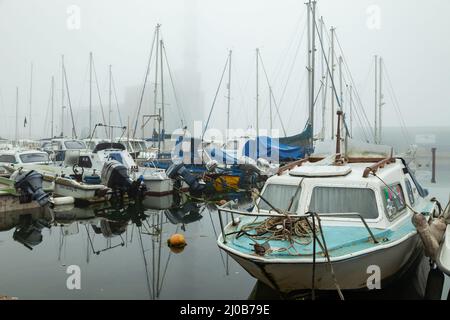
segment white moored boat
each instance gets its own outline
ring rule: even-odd
[[[375,269],[380,271],[379,282],[383,285],[400,274],[422,253],[423,246],[412,220],[413,215],[418,212],[431,217],[437,209],[435,203],[428,199],[426,190],[422,189],[402,159],[370,157],[370,152],[364,152],[364,157],[357,158],[349,154],[341,161],[339,153],[335,157],[304,160],[283,168],[278,175],[268,180],[253,211],[249,213],[220,208],[219,213],[229,212],[240,217],[224,227],[217,244],[253,276],[276,290],[285,293],[311,289],[324,290],[351,290],[367,288],[369,278]]]

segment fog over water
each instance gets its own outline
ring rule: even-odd
[[[29,114],[30,66],[33,62],[33,81],[31,138],[49,136],[50,111],[49,102],[51,76],[55,75],[55,132],[61,132],[61,55],[64,54],[75,124],[79,135],[87,135],[89,94],[89,51],[93,52],[100,93],[105,111],[108,105],[108,65],[112,65],[122,124],[133,123],[151,46],[155,24],[160,23],[179,102],[178,107],[166,69],[165,79],[167,131],[180,127],[181,119],[191,128],[193,120],[206,120],[222,73],[229,49],[233,49],[231,117],[233,127],[244,128],[255,125],[255,48],[259,47],[288,135],[303,129],[307,117],[306,72],[306,38],[302,36],[306,21],[304,1],[292,0],[277,1],[273,0],[220,1],[214,0],[133,0],[129,1],[107,0],[49,0],[43,1],[21,0],[0,0],[0,111],[0,137],[13,138],[15,126],[15,89],[19,86],[19,137],[29,138]],[[431,0],[426,3],[408,0],[319,0],[318,17],[323,16],[327,27],[336,26],[338,38],[369,121],[373,118],[374,90],[373,55],[382,55],[386,67],[384,125],[394,128],[401,125],[387,77],[390,79],[406,126],[448,127],[450,96],[450,59],[450,45],[445,37],[450,25],[447,15],[450,5],[447,0]],[[210,126],[224,129],[226,121],[226,79],[217,98]],[[268,87],[261,68],[260,73],[260,127],[269,127]],[[145,114],[153,110],[152,88],[154,79],[152,66],[144,106]],[[93,86],[94,123],[102,121],[97,91]],[[112,122],[120,125],[114,98]],[[70,134],[70,117],[65,115],[65,134]],[[320,73],[320,47],[318,43],[317,68]],[[274,116],[274,127],[281,128],[279,118]],[[378,22],[373,25],[374,13]],[[26,116],[28,124],[22,127]],[[321,125],[318,117],[315,125]]]

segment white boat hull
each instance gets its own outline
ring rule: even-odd
[[[337,282],[341,290],[352,290],[367,289],[367,282],[373,272],[369,267],[374,266],[378,266],[380,271],[380,279],[382,287],[387,282],[399,274],[403,270],[422,253],[422,244],[418,235],[416,234],[393,246],[361,255],[355,255],[354,257],[332,263]],[[265,263],[258,259],[249,259],[228,250],[226,246],[219,245],[250,274],[254,277],[277,291],[284,293],[291,293],[297,291],[312,289],[312,274],[313,266],[311,262],[305,263]],[[315,274],[315,289],[327,291],[330,290],[336,290],[336,286],[330,271],[330,267],[328,263],[316,263]]]
[[[167,178],[163,179],[159,179],[155,178],[156,179],[144,179],[144,182],[146,186],[147,190],[145,194],[147,195],[145,196],[164,196],[169,195],[173,193],[174,187],[172,179]]]

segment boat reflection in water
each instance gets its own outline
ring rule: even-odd
[[[22,212],[0,213],[0,244],[5,241],[6,232],[11,233],[14,240],[35,251],[38,255],[22,257],[29,260],[30,269],[41,257],[47,264],[43,273],[51,272],[55,247],[57,251],[56,260],[58,265],[63,267],[74,264],[79,265],[82,271],[102,269],[102,272],[88,271],[96,275],[90,283],[97,283],[96,288],[101,288],[115,279],[114,272],[120,269],[119,282],[139,277],[139,281],[129,288],[132,293],[128,295],[120,294],[121,285],[115,288],[116,293],[108,292],[107,296],[131,298],[141,298],[159,299],[163,291],[164,284],[169,277],[173,290],[179,295],[183,288],[197,284],[190,280],[205,272],[205,267],[191,268],[192,264],[197,262],[204,257],[213,264],[215,258],[218,268],[214,266],[215,279],[223,279],[224,271],[228,274],[228,261],[215,245],[214,240],[217,235],[218,220],[210,211],[214,206],[201,203],[188,202],[180,203],[180,199],[168,199],[154,198],[141,203],[103,203],[81,208],[71,205],[45,209],[39,208]],[[174,233],[184,233],[188,241],[188,253],[182,249],[173,250],[167,246],[167,239]],[[5,287],[6,293],[10,293],[24,299],[27,295],[14,292],[14,288]],[[180,274],[193,272],[195,276],[186,276],[182,284],[177,278]],[[60,297],[49,292],[42,292],[39,297]],[[91,293],[81,290],[78,297],[84,298]],[[9,263],[12,268],[18,263],[12,260],[1,264]],[[7,254],[5,247],[0,245],[0,253]],[[81,250],[82,254],[81,259],[73,260]],[[205,286],[202,290],[206,293],[211,289]],[[203,219],[205,214],[209,214],[210,219]],[[13,248],[19,255],[25,253]],[[249,286],[242,293],[244,298]],[[213,259],[210,251],[217,254]],[[214,232],[210,234],[203,232],[210,230]],[[55,280],[50,277],[48,284]],[[143,290],[144,294],[135,295]],[[172,294],[168,293],[167,297],[171,298]],[[219,268],[222,263],[225,269]],[[39,286],[39,280],[34,285]],[[44,257],[46,251],[50,252]],[[170,207],[164,207],[168,203]],[[210,248],[204,247],[210,244]]]

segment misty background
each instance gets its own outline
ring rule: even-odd
[[[16,87],[19,87],[19,138],[42,138],[50,136],[50,98],[51,77],[55,75],[55,134],[61,133],[61,55],[64,54],[70,96],[78,135],[84,137],[88,135],[89,79],[89,51],[93,53],[104,112],[108,109],[108,66],[111,65],[117,94],[118,108],[114,97],[112,104],[112,123],[116,125],[134,125],[155,26],[160,23],[175,87],[175,94],[165,69],[166,128],[170,132],[184,124],[191,128],[195,120],[205,120],[210,110],[229,51],[233,49],[231,92],[231,121],[233,129],[255,127],[256,74],[255,48],[259,48],[287,134],[296,134],[302,130],[307,120],[306,41],[304,34],[306,15],[305,0],[230,0],[226,1],[208,0],[85,0],[81,1],[49,0],[42,1],[22,0],[0,0],[0,137],[14,138]],[[450,98],[450,44],[446,39],[446,31],[450,29],[448,17],[450,2],[443,0],[423,2],[407,0],[318,0],[317,17],[323,16],[327,28],[334,26],[368,119],[372,125],[374,102],[374,54],[382,55],[394,92],[385,93],[385,105],[383,109],[383,126],[398,127],[403,123],[414,132],[413,127],[448,127]],[[224,129],[226,124],[227,80],[223,80],[209,127]],[[260,127],[269,127],[268,88],[264,74],[260,69]],[[153,113],[153,98],[154,70],[152,65],[141,114]],[[103,122],[95,82],[93,88],[94,123]],[[379,10],[379,28],[369,28],[368,23],[374,4]],[[31,62],[33,66],[32,116],[29,120]],[[71,128],[69,114],[66,108],[64,134],[70,136]],[[74,7],[79,9],[79,27],[73,27]],[[274,115],[274,128],[281,128],[280,119]],[[402,119],[394,108],[397,99]],[[320,47],[318,43],[317,63],[320,64]],[[28,123],[24,128],[25,116]],[[355,121],[355,127],[362,124]]]

